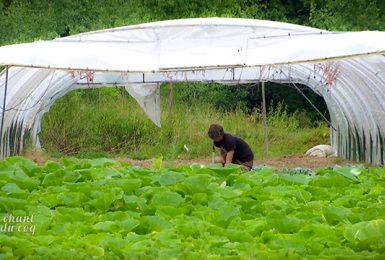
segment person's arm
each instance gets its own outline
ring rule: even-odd
[[[232,151],[228,151],[226,155],[225,161],[225,165],[223,166],[225,166],[231,163],[234,155],[234,150],[230,150]]]
[[[221,162],[222,164],[223,167],[225,165],[227,152],[222,148],[220,150],[221,154],[220,158],[223,160]]]

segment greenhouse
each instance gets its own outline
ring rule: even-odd
[[[197,81],[236,84],[271,81],[305,85],[324,98],[330,114],[330,143],[338,151],[338,155],[347,159],[378,164],[384,164],[385,110],[385,32],[330,32],[314,28],[272,21],[229,18],[199,18],[157,22],[89,32],[54,40],[12,45],[0,47],[0,65],[5,66],[0,78],[1,126],[1,157],[19,154],[29,138],[35,147],[40,147],[39,135],[42,117],[58,99],[74,89],[108,86],[123,86],[137,101],[154,123],[160,127],[160,106],[159,85],[164,82]]]

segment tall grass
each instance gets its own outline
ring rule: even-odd
[[[224,126],[225,131],[235,134],[243,138],[251,147],[257,159],[264,155],[263,146],[264,139],[261,113],[256,110],[251,113],[245,113],[241,104],[232,110],[226,111],[220,108],[216,108],[208,102],[182,102],[169,94],[170,88],[162,88],[161,116],[162,128],[155,126],[131,97],[120,88],[103,88],[90,90],[79,90],[71,92],[55,103],[50,112],[45,115],[43,119],[42,131],[40,135],[43,147],[51,156],[75,155],[81,157],[116,156],[124,156],[136,159],[144,159],[162,156],[169,159],[174,159],[178,158],[189,159],[197,157],[211,157],[211,142],[207,135],[208,126],[213,123],[218,123]],[[328,143],[329,133],[327,125],[321,124],[317,127],[308,127],[300,126],[301,119],[295,115],[288,115],[283,106],[279,106],[275,109],[270,108],[268,113],[269,139],[269,157],[303,153],[310,147],[322,143]],[[184,144],[188,147],[188,151],[184,148]]]

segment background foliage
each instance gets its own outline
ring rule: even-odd
[[[54,37],[65,36],[87,31],[151,21],[192,17],[207,17],[211,16],[226,17],[238,17],[258,19],[265,19],[288,22],[312,26],[330,30],[384,30],[385,24],[385,2],[381,0],[272,0],[192,0],[188,1],[178,0],[132,0],[128,1],[118,0],[2,0],[0,4],[0,44],[31,41],[38,39],[50,39]]]

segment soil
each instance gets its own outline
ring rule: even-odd
[[[270,166],[280,170],[284,168],[293,168],[298,167],[311,169],[313,170],[326,167],[333,167],[337,165],[344,166],[357,165],[360,163],[345,160],[340,158],[334,157],[323,158],[313,157],[307,157],[304,155],[291,155],[287,156],[283,156],[278,158],[262,159],[254,160],[254,166]],[[44,164],[47,160],[58,161],[58,159],[47,156],[47,154],[40,152],[34,152],[32,153],[24,154],[24,156],[32,160],[38,164]],[[155,159],[141,160],[135,160],[127,158],[120,157],[116,158],[112,158],[118,161],[124,161],[136,166],[151,167]],[[179,159],[173,161],[173,165],[190,165],[193,163],[197,163],[206,165],[211,163],[211,158],[194,158],[196,159],[183,160]]]
[[[274,167],[278,169],[286,168],[293,168],[297,167],[308,168],[313,170],[321,168],[329,167],[333,167],[337,165],[344,166],[359,165],[359,163],[345,160],[337,157],[329,157],[325,158],[313,157],[308,157],[304,155],[291,155],[289,156],[285,156],[278,158],[274,159],[260,160],[254,161],[254,165],[266,165]]]
[[[304,155],[291,155],[272,159],[262,159],[254,160],[254,166],[270,166],[280,170],[284,168],[293,168],[298,167],[311,169],[313,170],[321,168],[329,167],[333,167],[337,165],[344,166],[359,165],[359,163],[345,160],[340,158],[334,157],[323,158],[313,157],[308,157]],[[173,164],[176,165],[189,165],[193,163],[197,163],[206,165],[211,163],[211,159],[205,158],[196,158],[198,159],[182,160],[174,160]],[[145,167],[150,167],[155,159],[145,160],[135,160],[124,158],[117,158],[118,161],[124,161],[134,165]]]

